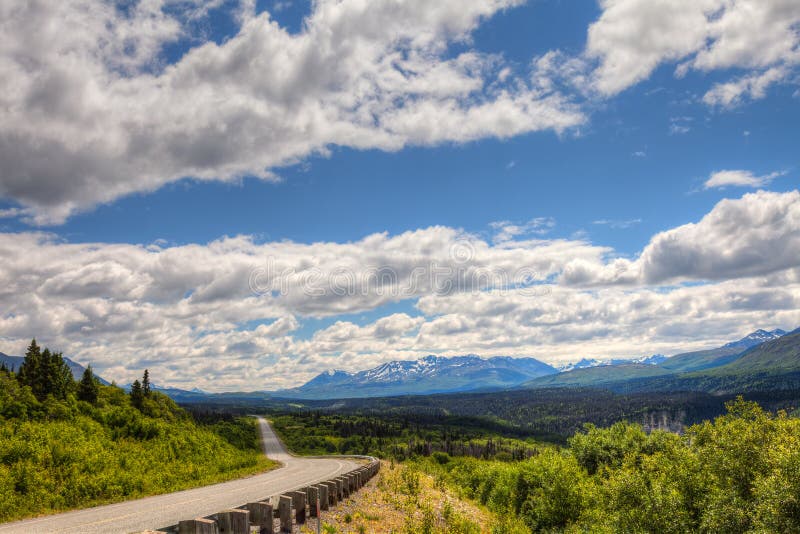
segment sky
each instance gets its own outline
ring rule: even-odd
[[[21,354],[32,337],[122,384],[149,368],[156,384],[217,391],[268,390],[299,385],[326,369],[362,370],[393,359],[462,354],[532,356],[554,365],[584,358],[630,358],[714,347],[758,329],[800,327],[800,4],[795,0],[611,0],[570,2],[555,0],[257,0],[72,0],[65,2],[5,0],[0,12],[0,352]]]

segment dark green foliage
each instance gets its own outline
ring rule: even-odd
[[[70,370],[60,353],[52,352],[47,348],[42,351],[34,339],[29,346],[19,372],[19,379],[22,384],[28,386],[39,401],[44,401],[49,395],[58,400],[65,400],[74,387],[74,381]]]
[[[99,384],[91,369],[91,364],[86,369],[78,385],[77,394],[77,399],[94,405],[97,401],[99,393]]]
[[[138,379],[132,383],[130,390],[130,399],[131,405],[140,410],[142,410],[144,402],[144,394],[142,386]]]
[[[143,379],[141,384],[142,388],[142,394],[146,397],[150,396],[151,390],[151,386],[149,376],[149,370],[145,369],[143,376]]]
[[[601,390],[583,389],[542,389],[500,392],[339,400],[333,406],[330,402],[306,401],[300,406],[296,401],[286,402],[273,401],[273,413],[306,413],[316,411],[323,415],[362,416],[389,424],[393,421],[425,427],[443,425],[456,430],[473,429],[475,435],[495,434],[521,438],[531,438],[558,443],[566,443],[566,438],[582,428],[588,422],[604,427],[621,420],[640,423],[647,428],[667,424],[676,429],[717,416],[725,412],[724,403],[734,396],[714,396],[702,393],[646,393],[623,395]],[[765,394],[752,394],[748,397],[774,409],[800,404],[800,391]],[[244,406],[236,410],[244,414],[254,412],[254,406]],[[357,429],[364,432],[378,432],[378,427]],[[205,409],[213,408],[206,404]]]
[[[272,416],[273,427],[290,449],[301,454],[328,454],[332,453],[370,455],[401,460],[417,456],[429,456],[434,455],[442,461],[451,456],[465,456],[511,460],[523,459],[536,453],[538,447],[529,440],[525,440],[511,432],[499,433],[493,425],[484,421],[459,418],[389,417],[321,414],[317,412],[301,412],[276,414]]]

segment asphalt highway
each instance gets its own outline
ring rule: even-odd
[[[270,458],[283,463],[282,467],[266,473],[232,481],[161,495],[8,523],[0,524],[0,534],[13,533],[61,533],[80,534],[109,533],[128,533],[161,528],[177,524],[180,520],[206,516],[251,502],[264,500],[271,496],[337,476],[358,466],[357,462],[335,458],[306,458],[290,456],[265,419],[259,418],[264,453]]]

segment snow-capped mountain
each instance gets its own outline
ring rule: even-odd
[[[567,372],[572,370],[605,365],[611,365],[611,360],[603,360],[592,358],[584,358],[576,362],[571,362],[563,364],[556,368],[561,372]]]
[[[475,355],[447,357],[430,355],[418,360],[405,360],[391,361],[354,374],[339,370],[331,370],[320,374],[299,388],[281,393],[290,396],[317,398],[350,396],[354,397],[451,392],[484,389],[496,389],[512,387],[539,376],[556,373],[556,369],[533,358],[496,357],[485,358]]]
[[[343,370],[335,369],[330,369],[320,374],[313,379],[302,386],[304,388],[311,388],[328,386],[341,383],[347,381],[353,374]]]
[[[655,354],[651,356],[629,359],[593,359],[584,358],[576,362],[571,362],[558,366],[557,369],[562,372],[566,372],[578,369],[593,367],[637,363],[653,365],[659,365],[671,358],[660,354]],[[784,336],[787,332],[781,329],[775,329],[770,331],[759,329],[736,341],[730,342],[715,350],[722,351],[724,356],[731,356],[739,353],[768,341]],[[730,349],[738,349],[738,352],[733,350]],[[704,353],[708,351],[700,351]]]
[[[667,359],[667,356],[660,354],[652,354],[654,355],[643,357],[637,358],[630,361],[633,363],[638,363],[650,365],[657,365],[663,362]]]
[[[666,356],[658,354],[630,359],[608,359],[584,358],[576,362],[567,363],[557,367],[560,372],[566,372],[578,369],[593,367],[627,364],[636,363],[651,365],[657,365],[666,360]]]
[[[724,347],[729,347],[747,349],[768,341],[776,339],[783,336],[787,333],[783,330],[777,329],[770,331],[760,329],[739,340],[725,344]]]

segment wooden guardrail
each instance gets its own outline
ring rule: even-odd
[[[159,531],[146,531],[150,534],[164,533],[193,534],[252,534],[254,527],[259,534],[276,534],[293,533],[294,527],[305,524],[309,516],[319,519],[319,513],[326,510],[352,495],[362,487],[380,471],[380,462],[374,457],[356,457],[367,459],[369,463],[336,477],[290,491],[268,497],[262,501],[247,503],[235,509],[225,510],[206,517],[183,520],[178,524]],[[319,499],[319,510],[317,510],[317,499]]]

